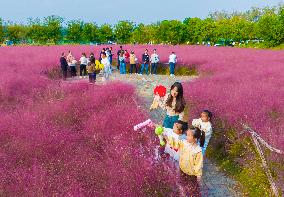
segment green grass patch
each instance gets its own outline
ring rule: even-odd
[[[231,176],[241,184],[241,189],[245,197],[246,196],[257,197],[272,196],[272,192],[270,186],[270,184],[262,166],[260,158],[256,150],[253,142],[250,137],[246,137],[240,136],[236,130],[232,129],[224,129],[221,125],[217,123],[217,127],[215,129],[211,140],[206,153],[206,156],[215,162],[226,172],[229,176]],[[272,169],[272,174],[276,179],[276,174]],[[265,150],[263,150],[266,156],[270,154]],[[270,161],[270,166],[275,166]]]

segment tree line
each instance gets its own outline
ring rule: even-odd
[[[144,44],[193,44],[205,42],[215,43],[222,39],[240,42],[251,40],[263,41],[263,45],[267,47],[273,47],[284,43],[284,6],[280,5],[275,7],[257,8],[252,8],[245,12],[235,12],[231,13],[223,12],[218,12],[211,13],[206,19],[194,18],[187,18],[182,21],[176,20],[165,20],[150,24],[136,24],[130,21],[120,21],[114,25],[105,24],[101,25],[90,22],[86,23],[80,20],[66,21],[61,17],[57,16],[49,16],[42,19],[28,19],[27,24],[18,24],[11,22],[6,22],[0,19],[0,42],[7,40],[11,41],[15,44],[25,43],[28,44],[41,44],[86,43],[106,43],[110,41],[125,44],[129,43]]]

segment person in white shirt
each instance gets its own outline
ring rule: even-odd
[[[164,127],[165,133],[164,131],[164,136],[167,142],[166,146],[165,147],[165,153],[167,153],[172,157],[174,161],[178,164],[179,158],[178,141],[181,140],[186,139],[186,132],[188,128],[188,126],[187,122],[184,122],[180,120],[178,120],[178,121],[174,123],[174,125],[173,129],[165,128]]]
[[[174,76],[175,64],[176,66],[177,61],[177,57],[175,53],[176,52],[172,52],[172,53],[169,57],[170,72],[170,76]]]
[[[79,61],[80,61],[80,78],[84,78],[87,77],[87,72],[86,67],[88,63],[88,60],[85,53],[82,53],[82,55]],[[83,74],[84,71],[84,76]]]
[[[101,64],[105,65],[104,66],[103,71],[103,76],[104,80],[108,81],[111,73],[111,66],[108,58],[105,53],[102,53],[101,56]]]
[[[70,66],[70,65],[72,62],[74,58],[71,52],[72,51],[69,51],[66,59],[69,66]]]
[[[151,65],[151,74],[152,74],[156,75],[157,73],[157,68],[159,60],[159,57],[157,53],[156,49],[154,49],[150,59]]]
[[[199,128],[200,130],[205,132],[205,142],[203,147],[202,148],[202,154],[204,155],[210,139],[213,131],[212,129],[212,125],[210,121],[212,117],[212,113],[210,111],[206,110],[203,110],[199,119],[193,119],[192,124],[192,126]]]

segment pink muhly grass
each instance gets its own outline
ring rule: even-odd
[[[45,72],[57,65],[61,50],[66,50],[66,47],[16,47],[0,49],[4,55],[0,63],[11,67],[0,71],[1,78],[0,83],[0,162],[0,194],[4,196],[44,196],[48,195],[95,196],[144,196],[177,195],[177,190],[175,173],[169,170],[166,164],[154,159],[154,148],[158,144],[152,130],[142,133],[133,131],[133,125],[146,120],[146,113],[138,109],[135,101],[136,97],[134,87],[129,85],[116,82],[103,86],[90,85],[86,83],[70,84],[55,80],[49,80],[46,76]]]

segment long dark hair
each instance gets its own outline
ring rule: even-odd
[[[200,145],[200,147],[203,147],[205,142],[205,132],[200,130],[199,128],[195,127],[190,127],[190,130],[193,131],[193,137],[199,141]]]
[[[177,82],[176,82],[171,86],[171,90],[173,90],[176,86],[178,94],[176,98],[176,104],[175,109],[174,109],[176,113],[180,113],[184,111],[186,103],[183,97],[183,88],[181,83]],[[170,107],[172,107],[173,97],[170,92],[170,94],[166,102],[166,105]]]

